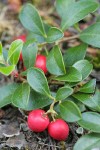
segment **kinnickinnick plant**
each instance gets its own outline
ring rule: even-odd
[[[49,134],[57,140],[57,136],[52,134],[56,130],[54,130],[56,126],[63,124],[66,129],[67,134],[63,136],[65,138],[58,138],[58,140],[65,139],[68,135],[69,130],[66,122],[71,123],[75,122],[80,126],[88,131],[88,133],[78,140],[74,147],[74,150],[90,150],[96,147],[100,147],[100,97],[100,93],[98,89],[96,89],[96,79],[86,80],[90,74],[93,68],[92,63],[85,59],[86,49],[87,51],[88,44],[92,46],[100,48],[100,22],[98,21],[81,32],[78,26],[78,22],[84,18],[90,13],[92,13],[98,9],[99,5],[96,1],[92,0],[83,0],[76,2],[73,0],[56,0],[56,9],[58,13],[61,18],[61,25],[59,28],[48,25],[43,22],[37,10],[34,6],[30,4],[26,4],[22,9],[19,16],[20,20],[23,25],[28,31],[28,36],[26,42],[23,43],[22,40],[15,40],[11,45],[8,52],[6,58],[2,49],[2,44],[0,44],[0,72],[7,76],[14,73],[17,64],[22,50],[22,59],[24,64],[25,70],[16,75],[20,79],[20,83],[12,83],[7,85],[0,88],[0,106],[1,108],[9,104],[11,104],[17,107],[27,111],[32,111],[30,115],[39,115],[43,113],[44,120],[47,119],[42,125],[38,130],[32,126],[31,122],[34,122],[34,119],[28,122],[29,127],[35,131],[42,131],[49,125]],[[70,48],[62,55],[61,44],[64,41],[66,41],[77,38],[83,42],[78,46]],[[80,32],[78,34],[71,37],[64,37],[64,31],[69,29],[71,26],[76,27]],[[54,84],[58,85],[57,91],[51,91]],[[49,121],[48,114],[54,122],[49,124]],[[49,44],[51,45],[52,49],[48,51],[47,46]],[[46,53],[44,57],[42,53],[44,49]],[[40,109],[46,109],[44,111]]]

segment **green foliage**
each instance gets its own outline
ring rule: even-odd
[[[12,66],[8,66],[0,67],[0,73],[1,73],[7,76],[11,74],[13,70],[14,72],[15,68],[15,65],[10,65]]]
[[[82,119],[78,121],[78,124],[84,128],[91,131],[98,133],[100,133],[100,114],[99,114],[95,112],[84,112],[86,113],[82,113]]]
[[[94,95],[88,94],[79,93],[79,92],[73,95],[73,97],[80,101],[81,102],[85,105],[89,107],[90,109],[100,112],[100,91],[98,90],[97,89]]]
[[[69,100],[66,101],[61,103],[60,106],[60,112],[61,116],[65,121],[70,122],[75,122],[81,119],[81,113],[79,109],[75,103],[71,101],[67,101]]]
[[[89,61],[85,60],[81,60],[77,62],[72,66],[75,67],[82,75],[82,80],[86,79],[89,75],[91,72],[93,68],[93,66]]]
[[[73,89],[69,87],[65,86],[66,87],[59,88],[58,92],[57,90],[56,99],[58,101],[63,100],[68,97],[73,93]]]
[[[27,108],[28,103],[29,99],[30,91],[30,86],[26,83],[22,83],[15,91],[12,96],[12,102],[14,106],[15,104],[15,106],[26,110]]]
[[[73,150],[79,150],[77,149],[85,150],[89,150],[97,148],[97,150],[100,146],[100,134],[95,133],[92,133],[85,135],[80,138],[76,143]]]
[[[31,90],[29,100],[27,107],[27,108],[24,109],[28,110],[32,110],[36,109],[43,108],[51,104],[52,102],[53,101],[46,96],[36,92],[37,91]]]
[[[93,79],[91,80],[85,84],[80,88],[80,92],[85,93],[93,93],[95,91],[96,83],[96,79]]]
[[[46,34],[44,28],[43,23],[39,14],[35,7],[30,4],[26,4],[25,7],[24,5],[21,11],[19,16],[20,20],[24,27],[30,31],[31,31],[36,34],[40,35],[44,37],[46,37]]]
[[[99,6],[97,2],[89,0],[82,0],[84,1],[80,1],[71,3],[71,5],[68,5],[67,9],[66,9],[64,14],[62,16],[62,20],[61,27],[63,31],[67,29],[71,26],[78,22],[88,15],[88,14],[97,10],[98,6]]]
[[[68,122],[76,122],[83,128],[91,132],[95,132],[100,133],[100,91],[96,87],[96,80],[94,79],[90,80],[86,82],[86,80],[90,74],[93,68],[93,66],[88,60],[84,59],[85,57],[88,46],[87,44],[100,48],[100,29],[99,31],[100,22],[95,23],[83,31],[81,32],[79,27],[78,22],[84,18],[89,14],[97,10],[98,6],[97,2],[93,0],[83,0],[79,1],[71,0],[56,0],[56,7],[57,11],[61,18],[61,28],[51,26],[43,22],[37,10],[33,5],[29,4],[24,5],[20,13],[19,17],[22,24],[27,29],[29,33],[26,41],[23,47],[23,42],[20,40],[16,40],[12,42],[8,51],[4,50],[0,42],[0,73],[1,73],[7,76],[11,74],[17,66],[19,59],[20,53],[22,50],[23,61],[23,65],[27,70],[23,72],[19,71],[18,73],[20,73],[18,77],[21,83],[13,83],[9,85],[4,86],[0,88],[0,108],[5,106],[9,104],[13,104],[15,106],[28,111],[35,109],[42,108],[46,107],[47,111],[51,114],[51,117],[59,118],[59,116]],[[83,150],[90,150],[95,147],[100,146],[100,134],[91,133],[84,136],[74,145],[74,150],[82,149]],[[64,37],[64,30],[68,29],[72,26],[74,26],[74,29],[78,29],[79,35],[73,36],[80,39],[83,43],[77,46],[70,48],[63,52],[62,47],[62,43],[67,40],[73,39],[73,37],[68,39]],[[47,66],[48,73],[45,75],[43,71],[39,69],[34,67],[36,60],[37,54],[45,54],[47,57],[46,68]],[[57,84],[58,89],[54,91],[55,84]],[[57,111],[58,115],[54,112]]]
[[[29,84],[32,88],[33,89],[37,92],[39,92],[39,93],[47,96],[50,97],[50,90],[48,86],[47,80],[44,74],[41,70],[36,68],[31,68],[33,69],[29,69],[27,75],[27,79]]]
[[[22,50],[23,44],[22,40],[16,40],[13,42],[12,43],[9,49],[8,54],[7,62],[9,62],[13,65],[16,65],[18,62],[21,50]]]
[[[49,54],[47,58],[47,68],[50,73],[56,75],[62,75],[66,73],[66,72],[64,64],[62,55],[59,47],[58,46],[54,46],[54,47]]]
[[[66,0],[68,1],[64,0],[56,0],[56,7],[57,11],[60,16],[61,17],[65,16],[66,10],[68,9],[69,5],[70,5],[74,2],[76,1],[74,0]]]
[[[68,49],[64,55],[64,59],[66,67],[67,66],[71,66],[78,61],[84,59],[86,53],[87,45],[85,44],[81,44],[81,45],[74,47]]]
[[[100,32],[99,28],[100,26],[100,22],[98,22],[90,26],[86,29],[80,34],[80,39],[84,42],[93,46],[100,48]]]
[[[37,48],[36,42],[35,44],[33,40],[30,40],[28,41],[24,44],[22,52],[24,63],[24,65],[27,69],[34,66],[36,58],[36,57],[38,50],[38,46]]]
[[[5,63],[3,62],[4,60],[3,55],[2,44],[0,41],[0,63]]]
[[[63,33],[61,30],[55,27],[51,27],[48,32],[47,35],[46,41],[49,43],[55,42],[56,41],[62,38],[64,34]]]
[[[59,76],[55,78],[56,80],[70,82],[78,82],[82,80],[82,76],[80,72],[75,68],[74,67],[70,67],[65,70],[67,71],[65,75]]]
[[[18,87],[18,84],[14,83],[10,84],[4,86],[0,88],[0,108],[1,108],[11,103],[12,99],[12,96],[15,91]]]

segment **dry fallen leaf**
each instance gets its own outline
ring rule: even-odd
[[[16,148],[21,149],[22,147],[26,147],[27,145],[27,141],[26,143],[25,137],[23,133],[20,134],[20,135],[12,137],[7,140],[6,145],[10,147],[18,147]]]

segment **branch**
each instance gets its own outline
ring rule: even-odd
[[[67,41],[79,38],[79,35],[78,34],[70,37],[65,37],[58,41],[57,42],[58,44],[63,42],[66,41]],[[40,44],[37,46],[42,47],[48,44],[49,43],[45,42]]]
[[[60,43],[66,41],[67,41],[79,38],[79,35],[75,35],[75,36],[63,38],[57,42]]]

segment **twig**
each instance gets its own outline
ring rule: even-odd
[[[67,41],[79,38],[79,35],[78,34],[70,37],[65,37],[58,41],[57,42],[58,44],[63,42],[66,41]],[[40,47],[42,47],[48,44],[49,43],[45,42],[44,43],[37,45]]]
[[[75,35],[75,36],[63,38],[57,42],[60,43],[66,41],[67,41],[79,38],[79,35]]]

